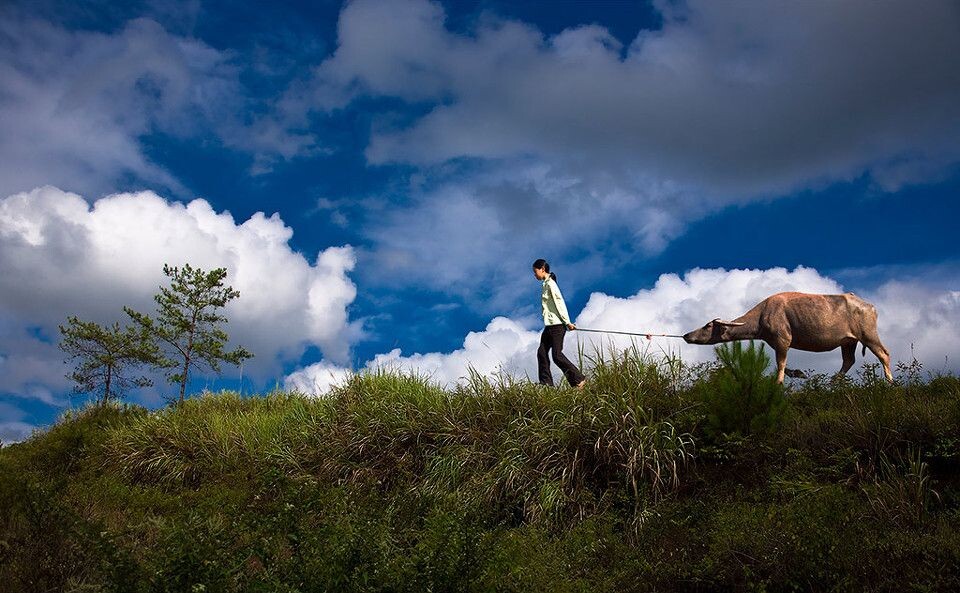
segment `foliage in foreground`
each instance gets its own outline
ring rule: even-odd
[[[870,366],[855,380],[815,377],[774,396],[756,389],[756,351],[732,353],[729,361],[694,370],[673,359],[657,360],[634,350],[594,358],[588,390],[558,389],[475,375],[455,390],[443,390],[424,378],[381,371],[358,376],[322,400],[284,392],[244,399],[232,393],[207,394],[158,412],[116,403],[66,415],[50,431],[0,451],[0,591],[359,591],[956,590],[960,584],[960,381],[951,375],[919,380],[915,372],[888,386]],[[723,420],[727,401],[753,401],[749,413]]]

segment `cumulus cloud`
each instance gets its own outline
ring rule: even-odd
[[[0,424],[0,440],[4,445],[17,443],[27,439],[38,427],[28,423],[17,421],[2,421]]]
[[[765,298],[782,290],[834,294],[846,291],[840,283],[810,268],[798,267],[792,271],[783,268],[730,270],[720,269],[693,269],[682,276],[664,273],[652,287],[623,298],[595,292],[574,321],[579,327],[632,332],[683,334],[717,317],[734,319]],[[860,294],[878,308],[878,330],[894,361],[910,361],[915,356],[931,371],[960,371],[960,292],[916,281],[905,283],[891,280],[873,291]],[[460,349],[447,353],[402,354],[398,349],[379,355],[365,365],[367,369],[383,367],[426,374],[442,384],[451,385],[467,375],[470,365],[483,375],[502,371],[515,376],[536,378],[536,352],[539,342],[539,329],[527,329],[534,324],[501,317],[495,319],[482,331],[469,333]],[[571,353],[582,347],[586,353],[625,348],[635,343],[655,354],[679,354],[686,362],[695,363],[714,359],[713,347],[690,345],[678,339],[656,338],[654,342],[612,334],[568,332],[564,352]],[[840,353],[810,353],[790,350],[788,367],[831,373],[840,368]],[[330,370],[320,365],[303,370],[287,383],[310,387],[300,379]],[[866,361],[877,362],[868,351]],[[553,369],[555,380],[559,378],[558,369]],[[864,362],[858,351],[858,364]]]
[[[577,320],[582,326],[608,329],[631,328],[659,333],[683,334],[717,317],[732,319],[744,313],[767,296],[782,291],[793,291],[836,294],[848,290],[836,281],[810,268],[799,267],[792,271],[776,268],[765,270],[693,270],[681,277],[671,274],[661,276],[654,287],[627,298],[618,298],[599,293],[593,294]],[[957,292],[916,280],[911,282],[888,281],[873,291],[856,291],[858,295],[873,303],[878,311],[878,330],[894,361],[910,361],[915,356],[929,368],[960,371],[960,300]],[[792,350],[788,356],[788,367],[831,372],[840,367],[839,353],[809,353]],[[686,344],[679,339],[663,344],[672,352],[677,352],[687,361],[700,361],[713,359],[712,348]],[[626,339],[614,336],[603,339],[622,347],[630,342]],[[868,351],[867,360],[877,362]]]
[[[733,319],[744,313],[757,303],[774,293],[788,291],[837,294],[843,292],[843,288],[835,281],[810,268],[799,267],[791,271],[781,268],[761,270],[694,269],[683,275],[667,274],[660,276],[652,288],[641,290],[629,297],[617,297],[599,293],[593,293],[576,321],[584,327],[625,331],[663,333],[680,335],[698,327],[715,318]],[[669,352],[678,353],[687,361],[698,362],[713,359],[712,347],[689,345],[681,340],[658,338],[655,347]],[[622,348],[630,344],[630,338],[625,336],[593,334],[584,339],[592,348],[607,344]],[[818,368],[830,368],[832,362]],[[791,355],[791,367],[796,366]]]
[[[133,175],[148,182],[183,191],[178,182],[148,159],[138,138],[159,124],[171,128],[186,125],[191,108],[200,108],[201,95],[218,104],[233,85],[235,74],[219,53],[198,41],[182,40],[168,34],[156,23],[146,19],[133,21],[115,35],[67,31],[44,21],[23,18],[11,11],[0,22],[0,74],[4,81],[4,91],[0,96],[0,155],[0,196],[49,183],[99,193],[109,188],[124,175]]]
[[[5,311],[0,314],[0,392],[13,394],[27,398],[37,400],[54,407],[63,407],[70,403],[69,398],[63,395],[71,389],[71,385],[65,375],[67,370],[63,365],[63,355],[52,340],[51,330],[56,330],[56,324],[46,325],[46,330],[32,322],[18,319]]]
[[[455,295],[482,312],[495,312],[510,308],[529,281],[529,266],[536,257],[547,257],[587,284],[632,259],[658,251],[684,230],[680,220],[664,210],[678,195],[675,188],[650,182],[645,189],[650,203],[640,203],[610,180],[593,174],[588,181],[578,175],[555,172],[549,167],[527,162],[501,165],[417,194],[409,205],[384,212],[365,232],[375,247],[362,255],[366,268],[379,270],[375,276],[364,279],[371,284],[414,283]]]
[[[374,127],[367,153],[370,162],[413,164],[442,181],[415,192],[409,209],[391,214],[372,233],[379,262],[393,262],[395,278],[416,276],[417,263],[428,261],[444,271],[467,265],[470,276],[491,279],[508,252],[530,252],[528,246],[583,245],[604,237],[628,237],[635,251],[654,255],[684,231],[686,225],[723,207],[869,176],[878,187],[892,192],[912,183],[933,181],[960,162],[960,73],[950,56],[960,55],[959,12],[955,2],[868,2],[718,5],[707,1],[656,4],[663,17],[662,29],[640,31],[625,47],[604,28],[590,23],[548,37],[531,25],[486,14],[468,34],[448,30],[442,5],[424,0],[358,0],[347,4],[340,14],[337,51],[316,68],[309,82],[291,91],[297,105],[332,112],[365,95],[395,97],[419,109],[417,117],[383,118]],[[455,290],[458,278],[445,272],[416,278],[440,290]],[[466,260],[460,256],[479,240],[491,247]],[[464,162],[477,163],[465,168],[449,165]]]
[[[284,379],[284,388],[290,391],[295,391],[306,394],[323,394],[329,391],[332,387],[342,385],[354,374],[352,370],[326,361],[322,361],[294,371]]]
[[[404,356],[399,348],[377,355],[364,366],[366,372],[381,369],[423,375],[440,384],[451,385],[467,377],[471,368],[484,375],[502,372],[516,377],[531,372],[530,359],[531,352],[535,353],[539,340],[539,332],[526,329],[520,322],[503,317],[497,317],[491,321],[483,331],[468,333],[461,348],[449,353],[429,353]],[[351,376],[354,371],[323,362],[305,367],[291,374],[285,380],[285,387],[307,393],[322,394]],[[531,376],[536,377],[535,358]]]
[[[869,296],[880,314],[878,325],[881,337],[890,351],[893,359],[908,362],[914,357],[925,364],[928,370],[960,372],[960,291],[927,286],[922,284],[904,282],[895,280],[886,283]]]
[[[529,330],[516,321],[503,317],[497,317],[492,320],[482,332],[468,332],[461,348],[449,353],[428,353],[403,356],[399,348],[378,356],[367,364],[367,368],[383,368],[423,374],[442,384],[450,384],[467,377],[470,367],[482,374],[499,373],[521,376],[533,370],[532,376],[536,377],[536,364],[530,366],[530,353],[535,352],[539,343],[539,332]]]
[[[245,365],[245,373],[261,377],[280,372],[280,362],[298,359],[307,344],[316,344],[329,361],[348,360],[350,345],[360,337],[360,324],[350,321],[346,310],[356,297],[356,287],[348,275],[356,264],[352,247],[329,247],[311,261],[289,247],[292,231],[276,214],[268,217],[261,212],[238,224],[228,212],[216,212],[201,198],[186,204],[170,202],[151,192],[111,195],[89,205],[81,196],[47,186],[0,200],[0,320],[5,330],[0,338],[0,354],[9,357],[2,365],[16,370],[0,373],[0,390],[27,395],[32,387],[62,388],[63,369],[56,350],[57,326],[69,315],[105,322],[122,319],[124,304],[145,312],[154,311],[152,296],[167,279],[162,273],[162,264],[180,265],[187,263],[205,269],[228,268],[228,283],[241,292],[240,298],[227,306],[228,330],[233,341],[244,345],[258,356]]]
[[[5,445],[20,442],[28,438],[37,427],[28,423],[16,421],[5,421],[0,423],[0,441]]]

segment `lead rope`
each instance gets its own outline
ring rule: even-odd
[[[649,337],[647,338],[656,337],[683,338],[683,335],[649,333],[627,332],[610,330],[590,329],[578,327],[574,331],[579,331],[599,333],[606,333],[626,335],[638,336]]]

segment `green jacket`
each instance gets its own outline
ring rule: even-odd
[[[562,324],[566,325],[571,323],[569,314],[566,307],[563,297],[557,284],[549,275],[542,281],[542,311],[545,325],[549,325]]]

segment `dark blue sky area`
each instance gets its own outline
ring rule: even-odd
[[[695,221],[659,255],[643,257],[625,237],[603,237],[588,248],[605,250],[623,264],[621,273],[601,277],[596,284],[569,296],[573,308],[580,308],[592,290],[625,295],[650,285],[660,274],[699,267],[752,268],[810,266],[825,272],[865,266],[932,263],[956,259],[960,254],[952,233],[960,178],[956,175],[936,184],[914,186],[889,194],[876,192],[867,178],[741,207],[731,207]],[[385,113],[412,119],[429,111],[430,105],[407,105],[389,98],[363,97],[331,115],[311,114],[311,126],[326,152],[274,162],[269,173],[250,175],[254,157],[243,150],[227,148],[216,138],[178,138],[154,132],[142,138],[146,154],[186,187],[191,194],[177,198],[203,197],[219,210],[229,210],[239,223],[258,211],[277,213],[295,230],[291,245],[311,260],[322,248],[345,244],[370,249],[367,227],[381,212],[368,212],[359,202],[372,197],[399,208],[411,200],[407,185],[415,167],[369,165],[364,154],[374,120]],[[22,10],[73,29],[113,32],[133,18],[144,16],[157,20],[172,32],[192,36],[215,48],[231,52],[247,91],[265,102],[280,96],[285,88],[336,50],[337,20],[343,3],[338,0],[246,4],[216,0],[193,3],[163,2],[69,2],[53,0],[21,5]],[[579,25],[600,24],[627,46],[641,29],[658,29],[663,21],[649,2],[560,0],[459,0],[443,3],[448,30],[469,36],[485,14],[522,21],[550,36]],[[466,330],[482,328],[490,316],[464,308],[438,319],[431,313],[433,305],[451,300],[442,292],[408,288],[392,294],[397,310],[382,312],[382,296],[368,293],[359,272],[360,294],[350,310],[355,317],[370,317],[372,341],[357,345],[357,359],[397,346],[407,351],[446,350],[458,346]],[[347,225],[334,223],[327,212],[316,207],[320,199],[344,204]],[[385,330],[385,319],[412,330],[399,332]],[[443,330],[419,329],[430,319]],[[272,66],[266,70],[252,67],[259,60]],[[120,190],[139,188],[133,180]]]
[[[808,266],[828,274],[836,270],[853,267],[934,263],[960,258],[960,244],[956,236],[956,221],[960,216],[960,205],[955,198],[960,190],[960,174],[956,174],[937,184],[909,186],[891,194],[877,191],[868,179],[834,185],[822,191],[803,193],[774,201],[730,208],[693,224],[657,258],[650,263],[663,270],[682,270],[694,267],[755,268]]]

